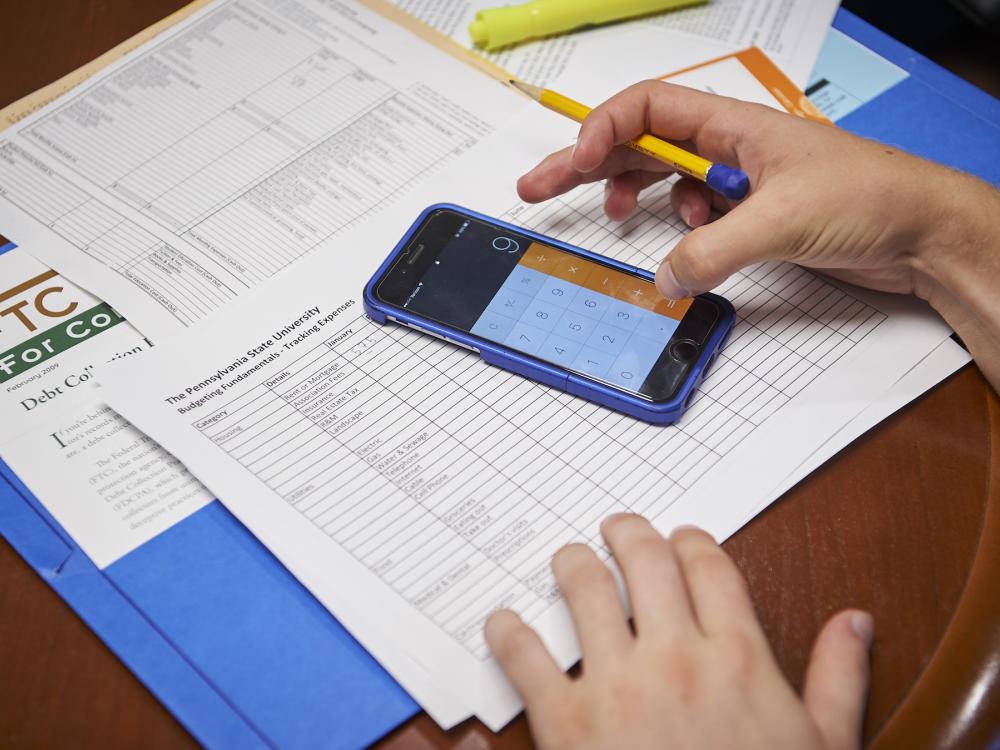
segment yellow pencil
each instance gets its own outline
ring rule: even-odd
[[[650,134],[644,134],[626,144],[631,148],[661,161],[680,172],[705,182],[709,187],[729,199],[738,200],[744,198],[749,191],[749,179],[742,170],[724,164],[711,162],[699,156]],[[581,123],[591,113],[591,108],[556,92],[510,79],[512,85],[547,108]]]

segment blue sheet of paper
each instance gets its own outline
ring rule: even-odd
[[[907,72],[864,46],[836,28],[830,28],[805,92],[812,102],[834,123],[908,77]]]

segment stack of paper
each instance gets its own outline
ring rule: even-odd
[[[495,53],[483,53],[493,62],[528,82],[545,85],[565,73],[576,76],[592,70],[598,74],[610,67],[627,72],[636,80],[661,74],[676,68],[655,66],[651,68],[636,67],[636,55],[643,55],[652,50],[661,53],[687,38],[700,44],[701,52],[691,63],[713,58],[715,49],[730,50],[755,46],[768,53],[800,88],[806,85],[839,3],[835,0],[781,0],[763,3],[750,0],[712,0],[708,4],[657,15],[630,22],[595,28],[551,39],[533,41]],[[435,0],[394,0],[398,6],[465,46],[471,46],[467,29],[478,10],[498,6],[493,0],[458,0],[454,2]],[[644,45],[629,43],[630,35],[637,29],[652,31]],[[616,54],[607,58],[600,54],[611,45]]]
[[[950,332],[914,301],[847,289],[792,266],[766,263],[737,274],[718,291],[734,300],[741,322],[702,394],[679,426],[655,428],[487,366],[472,354],[402,329],[379,327],[362,315],[360,288],[422,207],[451,200],[651,269],[686,231],[670,210],[666,184],[649,192],[635,216],[619,226],[602,216],[600,186],[589,186],[541,206],[526,206],[514,196],[515,178],[544,155],[571,142],[576,129],[360,6],[299,0],[219,0],[6,133],[0,141],[0,228],[38,258],[112,304],[158,346],[100,369],[101,388],[34,423],[0,452],[100,566],[107,564],[197,508],[209,496],[199,487],[182,504],[171,501],[189,469],[279,557],[444,727],[473,714],[499,728],[520,706],[483,644],[482,622],[496,607],[513,607],[538,629],[563,664],[573,663],[579,651],[547,562],[558,546],[577,539],[600,545],[596,524],[611,511],[643,512],[665,530],[679,522],[700,523],[722,539],[865,428],[966,360],[952,349],[938,349]],[[579,56],[559,51],[568,41],[545,42],[566,68],[561,87],[594,102],[623,85],[733,51],[727,43],[770,29],[762,43],[795,68],[810,69],[834,5],[786,1],[771,21],[736,0],[678,14],[686,34],[647,22],[579,36]],[[126,479],[115,457],[145,437],[111,412],[104,401],[178,458],[151,449],[131,471],[157,478],[139,512],[108,499]],[[92,412],[100,415],[102,438],[73,456],[56,449],[51,436],[84,429]],[[723,66],[708,74],[715,90],[754,100],[767,95]],[[694,34],[713,23],[712,50]],[[612,71],[583,60],[624,60]],[[429,2],[413,8],[440,24]]]

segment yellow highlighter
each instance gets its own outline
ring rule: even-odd
[[[705,182],[713,190],[732,200],[740,200],[749,193],[750,184],[748,176],[740,169],[720,163],[714,163],[675,145],[650,134],[644,134],[624,144],[633,149],[657,159],[682,173]],[[591,113],[591,108],[556,92],[511,79],[509,83],[547,108],[581,123]]]
[[[475,44],[487,50],[491,50],[526,40],[565,32],[584,26],[597,25],[689,6],[702,4],[708,0],[535,0],[519,5],[487,9],[477,12],[475,19],[469,26],[469,33]]]

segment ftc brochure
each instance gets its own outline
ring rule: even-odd
[[[44,266],[20,248],[0,254],[0,400],[0,421],[4,426],[0,455],[100,568],[107,565],[206,504],[212,497],[182,465],[102,402],[92,374],[102,364],[145,352],[152,345],[113,309]]]

